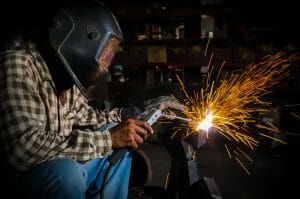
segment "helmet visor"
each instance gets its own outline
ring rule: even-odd
[[[93,90],[97,88],[101,83],[106,80],[109,71],[108,69],[114,56],[121,41],[120,39],[115,37],[111,37],[106,44],[104,49],[100,55],[98,61],[98,67],[97,71],[88,75],[85,82],[87,83],[86,88],[86,89],[88,93],[93,92]]]
[[[117,38],[116,37],[112,37],[107,43],[106,46],[100,56],[98,60],[99,66],[102,70],[106,70],[107,73],[108,71],[108,67],[109,67],[112,60],[114,56],[121,41]]]

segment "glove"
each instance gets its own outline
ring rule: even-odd
[[[120,112],[121,118],[121,120],[124,120],[128,118],[137,118],[137,117],[141,112],[141,110],[136,106],[131,106],[133,107],[121,108]]]
[[[151,110],[154,109],[159,109],[162,111],[166,110],[167,109],[174,109],[178,110],[183,111],[187,108],[176,99],[174,97],[168,96],[158,96],[160,97],[153,98],[143,103],[144,109],[146,112]]]

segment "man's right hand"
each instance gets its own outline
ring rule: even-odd
[[[112,138],[112,147],[113,149],[126,148],[134,150],[135,149],[141,144],[145,141],[150,134],[153,134],[153,130],[151,126],[144,121],[132,119],[130,118],[121,122],[121,123],[114,127],[110,129],[111,136]]]

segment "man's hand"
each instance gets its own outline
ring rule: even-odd
[[[132,149],[133,150],[135,149],[146,140],[149,135],[149,134],[153,134],[153,130],[151,126],[149,125],[144,121],[132,119],[126,119],[116,126],[111,129],[110,130],[111,135],[112,139],[112,145],[113,149],[126,148]]]

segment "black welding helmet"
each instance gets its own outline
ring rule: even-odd
[[[72,77],[75,83],[82,93],[86,96],[86,91],[88,87],[93,86],[105,79],[103,72],[106,74],[111,61],[119,45],[123,40],[122,32],[116,19],[112,13],[99,1],[82,1],[59,9],[55,14],[49,32],[49,39],[50,43],[66,70]]]

